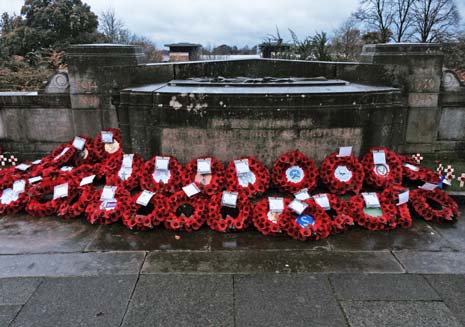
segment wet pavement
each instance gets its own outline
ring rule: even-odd
[[[161,228],[148,232],[131,231],[118,224],[110,226],[93,226],[82,220],[65,221],[57,217],[35,218],[21,214],[0,218],[0,326],[375,326],[465,326],[465,315],[462,308],[465,304],[465,216],[455,225],[437,226],[416,219],[412,229],[383,232],[369,232],[356,227],[344,234],[332,236],[327,240],[303,243],[284,237],[266,237],[251,229],[242,233],[220,234],[204,228],[195,233],[173,232]]]

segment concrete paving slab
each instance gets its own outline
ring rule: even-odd
[[[360,228],[356,227],[343,234],[330,236],[328,240],[331,246],[336,250],[342,251],[346,250],[353,251],[367,251],[390,250],[401,250],[430,251],[438,251],[455,249],[451,243],[446,239],[441,236],[438,232],[422,220],[415,219],[411,229],[399,229],[388,231],[373,232]]]
[[[9,277],[33,277],[48,276],[52,277],[59,276],[81,276],[108,275],[112,274],[116,275],[137,274],[144,260],[145,252],[126,252],[124,253],[82,253],[60,254],[11,255],[6,255],[0,256],[0,278]]]
[[[335,272],[371,272],[402,273],[403,269],[389,252],[340,252],[318,251],[229,251],[195,252],[186,253],[180,252],[151,252],[147,257],[142,270],[143,274],[158,273],[183,272],[210,273],[234,273],[281,272],[285,273],[298,272],[320,272],[324,273]]]
[[[341,303],[352,327],[380,326],[424,327],[458,327],[462,326],[443,302],[397,302],[375,301],[366,302],[358,301],[345,301]]]
[[[233,281],[232,276],[192,275],[148,275],[140,277],[124,321],[123,326],[203,326],[234,326],[233,295]]]
[[[428,252],[406,251],[395,251],[394,254],[404,267],[408,273],[437,274],[465,274],[465,253],[461,252]]]
[[[34,218],[25,214],[17,214],[19,215],[5,217],[0,220],[0,254],[37,253],[62,252],[79,252],[84,250],[87,245],[93,238],[98,226],[94,226],[80,219],[76,220],[66,220],[56,217]]]
[[[43,280],[40,278],[2,278],[0,281],[0,305],[21,305],[25,304],[30,297],[40,284]]]
[[[76,326],[119,326],[123,318],[131,294],[134,288],[138,275],[128,275],[125,276],[83,277],[63,278],[49,278],[44,281],[13,322],[12,326],[19,326],[24,327],[28,326],[35,327],[65,326],[69,327]]]
[[[198,250],[205,251],[209,249],[210,235],[211,231],[205,227],[199,231],[190,233],[184,232],[176,232],[167,230],[161,227],[157,228],[153,231],[132,231],[121,225],[115,224],[116,225],[104,226],[98,231],[95,238],[86,249],[89,251],[143,251],[166,250]],[[178,241],[175,237],[176,235],[181,236]]]
[[[337,298],[341,300],[359,300],[363,301],[372,300],[398,301],[415,300],[429,301],[442,299],[440,297],[429,284],[424,277],[420,275],[402,274],[336,274],[330,276],[330,280],[333,286]]]
[[[20,305],[1,305],[0,308],[0,326],[9,326],[18,313],[21,309],[23,307]]]
[[[447,306],[454,314],[457,319],[461,321],[461,323],[465,325],[465,312],[463,309],[465,306],[465,275],[428,275],[424,277],[426,277],[432,286],[440,295]]]
[[[330,250],[329,242],[327,239],[318,241],[306,242],[297,241],[285,235],[279,236],[278,237],[266,236],[255,230],[250,229],[246,231],[235,233],[225,233],[211,232],[211,250],[277,250],[281,249],[286,250]]]
[[[450,243],[456,248],[463,251],[465,250],[465,236],[464,238],[465,232],[465,208],[462,208],[462,212],[463,212],[461,216],[455,224],[444,224],[440,225],[436,224],[432,224],[431,226]]]
[[[269,274],[254,275],[234,276],[236,322],[236,326],[329,326],[333,327],[340,326],[347,326],[344,316],[332,293],[327,277],[304,274],[283,275]]]

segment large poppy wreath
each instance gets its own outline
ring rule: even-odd
[[[24,180],[24,190],[21,192],[16,192],[14,189],[14,184],[16,181],[20,182],[20,179],[12,179],[7,183],[5,183],[0,191],[0,215],[10,215],[15,214],[19,212],[24,209],[29,200],[27,191],[29,187],[29,184],[27,180]]]
[[[387,230],[396,228],[397,224],[397,210],[393,201],[389,199],[384,195],[377,194],[381,208],[367,208],[364,198],[361,194],[352,197],[350,200],[350,205],[352,209],[352,215],[358,225],[371,231]]]
[[[460,214],[459,207],[455,200],[450,197],[447,193],[437,188],[431,191],[422,189],[417,189],[411,192],[410,199],[411,204],[415,212],[422,218],[427,221],[432,221],[440,224],[444,222],[456,222],[456,221]]]
[[[403,176],[409,180],[426,182],[434,184],[440,183],[441,181],[440,175],[425,167],[418,165],[413,158],[405,156],[399,156],[402,163],[402,168]]]
[[[350,207],[348,203],[342,199],[333,194],[324,193],[326,194],[316,194],[313,198],[318,205],[317,197],[323,197],[327,198],[328,204],[327,208],[323,207],[330,218],[331,222],[331,234],[338,234],[348,230],[352,226],[354,225],[354,221]]]
[[[133,190],[139,186],[142,168],[144,165],[144,159],[136,154],[127,154],[119,153],[108,158],[101,169],[102,169],[102,174],[106,176],[106,185],[115,185],[123,187],[129,191]]]
[[[245,192],[238,192],[237,201],[235,208],[228,207],[222,205],[223,192],[221,192],[212,196],[208,203],[208,213],[207,224],[211,229],[219,232],[236,231],[244,230],[249,227],[252,219],[253,211],[253,207]]]
[[[370,149],[363,158],[361,162],[365,170],[365,182],[369,185],[379,188],[385,188],[395,184],[402,184],[402,164],[398,156],[394,152],[383,147],[379,147]],[[384,153],[385,162],[375,164],[374,158],[376,153]]]
[[[182,190],[173,194],[167,199],[166,212],[164,219],[164,224],[165,228],[173,230],[185,230],[189,232],[199,230],[203,225],[207,219],[207,199],[200,193],[191,197],[190,197]]]
[[[171,156],[158,156],[160,157],[155,157],[147,161],[143,166],[140,178],[140,184],[141,188],[155,193],[161,192],[164,193],[174,193],[180,190],[182,185],[184,170],[175,157]],[[157,158],[169,158],[168,169],[166,170],[156,170],[156,164]]]
[[[256,204],[254,209],[253,216],[253,223],[256,229],[264,235],[269,235],[274,236],[283,235],[283,231],[278,221],[281,219],[282,212],[277,211],[270,209],[270,203],[269,198],[264,198]],[[292,200],[285,198],[282,199],[283,203],[283,209],[287,207]]]
[[[318,169],[314,161],[306,156],[301,151],[291,151],[280,156],[274,163],[272,171],[272,180],[274,185],[282,192],[288,194],[293,194],[305,188],[306,188],[310,191],[316,187],[318,175]]]
[[[226,190],[236,192],[242,191],[248,198],[255,198],[261,195],[269,188],[270,182],[270,171],[259,161],[253,157],[242,157],[229,163],[226,173]],[[236,169],[236,162],[240,160],[248,165],[249,171],[245,173],[238,173]]]
[[[92,224],[99,224],[106,225],[118,222],[123,216],[125,211],[128,209],[130,201],[130,193],[122,187],[117,187],[114,196],[114,200],[108,201],[102,201],[101,197],[103,189],[96,191],[97,193],[96,199],[90,202],[87,207],[85,211],[85,215],[87,220]]]
[[[397,210],[396,215],[397,215],[396,224],[399,227],[409,229],[412,225],[412,220],[408,203],[404,203],[399,205],[399,195],[407,190],[403,187],[398,185],[394,185],[382,191],[382,197],[389,201],[391,201],[395,206]]]
[[[167,200],[165,196],[161,194],[155,194],[151,197],[146,206],[136,203],[143,192],[141,192],[134,195],[131,199],[130,204],[124,212],[122,219],[123,224],[130,229],[143,230],[149,230],[162,224],[165,219],[167,208]]]
[[[210,196],[219,192],[223,190],[225,181],[225,176],[224,165],[215,158],[213,157],[200,157],[193,160],[189,162],[185,168],[185,173],[183,177],[183,184],[187,185],[195,182],[201,189],[204,194]],[[206,162],[208,162],[210,166],[210,172],[203,173],[198,165]]]
[[[320,176],[321,180],[331,193],[342,195],[348,192],[359,193],[363,185],[365,173],[362,165],[355,156],[338,157],[338,153],[334,153],[327,156],[320,167]]]

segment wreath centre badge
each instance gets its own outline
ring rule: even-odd
[[[342,182],[347,182],[351,179],[353,175],[352,171],[347,168],[347,166],[339,166],[335,169],[334,174],[335,178]]]
[[[290,166],[286,171],[286,177],[288,181],[296,184],[302,182],[305,176],[305,174],[302,168],[298,166]]]

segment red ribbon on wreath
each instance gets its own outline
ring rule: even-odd
[[[123,214],[122,221],[125,226],[130,229],[141,230],[143,231],[153,229],[153,228],[162,224],[165,218],[167,202],[167,198],[161,194],[153,194],[146,207],[137,203],[138,199],[144,193],[141,192],[134,195],[131,199],[129,207]]]
[[[365,182],[369,185],[379,188],[385,188],[395,184],[402,184],[402,164],[396,153],[383,147],[371,148],[367,153],[366,153],[361,162],[365,170]],[[385,163],[379,163],[375,165],[374,160],[374,156],[376,152],[383,153],[384,151]]]
[[[281,192],[292,195],[302,189],[306,188],[310,191],[316,187],[318,175],[318,169],[314,161],[301,152],[299,151],[291,151],[278,157],[273,166],[272,173],[272,179],[273,183]]]
[[[402,163],[402,168],[403,176],[408,179],[414,181],[418,181],[427,182],[433,184],[437,184],[441,182],[441,179],[439,174],[425,167],[418,165],[415,159],[411,157],[399,155],[399,157]]]
[[[270,203],[269,198],[264,198],[255,205],[253,213],[253,223],[256,229],[264,235],[276,236],[284,234],[279,222],[281,218],[282,212],[275,212],[270,209]],[[283,208],[287,207],[292,200],[283,197]]]
[[[189,197],[182,189],[168,197],[167,202],[164,220],[164,227],[171,230],[184,230],[190,232],[198,230],[201,228],[207,219],[207,199],[200,193],[191,197]]]
[[[213,157],[199,157],[189,162],[185,168],[185,173],[183,176],[183,184],[187,185],[195,182],[201,189],[204,194],[210,196],[219,192],[223,190],[225,182],[225,176],[224,165],[215,158]],[[198,160],[210,160],[211,173],[202,173],[198,168]]]
[[[97,191],[96,200],[90,202],[87,207],[85,211],[86,219],[92,224],[99,224],[106,225],[118,222],[124,214],[124,212],[128,209],[131,197],[128,191],[121,187],[116,187],[116,190],[114,194],[114,200],[101,201],[101,197],[103,189]]]
[[[415,212],[426,221],[432,221],[439,224],[446,222],[455,222],[460,215],[459,207],[455,200],[445,192],[438,188],[431,191],[420,189],[413,190],[410,195],[410,202]]]
[[[288,206],[283,212],[279,223],[281,227],[288,235],[294,239],[302,241],[313,240],[318,240],[327,238],[331,232],[331,220],[323,208],[316,203],[313,199],[307,199],[309,200],[303,201],[307,206],[304,211],[300,215],[295,212]]]
[[[351,192],[358,194],[362,188],[365,175],[363,167],[356,157],[352,156],[338,157],[338,153],[332,153],[325,158],[319,170],[321,180],[331,193],[342,195]]]
[[[270,187],[270,171],[259,161],[253,157],[242,157],[229,163],[226,172],[226,189],[229,191],[240,192],[244,192],[248,198],[254,198],[264,193]],[[236,168],[236,162],[239,161],[247,162],[249,172],[245,173],[237,173]]]
[[[175,193],[181,189],[184,172],[182,165],[178,162],[176,158],[172,156],[159,156],[146,161],[143,167],[140,178],[140,184],[141,188],[155,193]],[[162,170],[156,171],[156,162],[157,158],[169,158],[168,171]]]
[[[377,231],[382,230],[395,229],[397,225],[397,209],[393,201],[386,197],[386,194],[376,194],[379,200],[380,206],[378,210],[379,214],[378,216],[374,216],[369,213],[366,213],[367,210],[365,201],[363,195],[356,195],[351,198],[349,203],[352,209],[352,216],[358,225],[371,231]]]
[[[252,221],[253,207],[248,198],[245,192],[238,192],[236,208],[230,208],[222,205],[223,192],[213,195],[208,202],[208,214],[207,223],[211,230],[220,232],[235,231],[243,230],[249,227]]]

